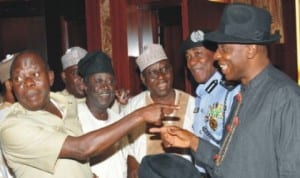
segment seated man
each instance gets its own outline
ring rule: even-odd
[[[78,106],[78,116],[85,134],[86,133],[107,126],[115,122],[121,118],[120,115],[111,109],[109,107],[114,100],[115,96],[116,82],[113,69],[110,58],[105,53],[96,51],[88,53],[78,64],[78,70],[79,74],[83,79],[85,85],[84,89],[86,97],[85,102],[79,103]],[[128,142],[127,137],[124,137],[99,155],[90,159],[90,163],[93,173],[100,177],[111,178],[127,178],[127,149]]]
[[[103,128],[82,135],[82,129],[77,117],[77,103],[74,97],[62,95],[61,93],[51,93],[50,88],[54,79],[54,72],[50,71],[45,61],[38,53],[31,51],[23,51],[17,55],[11,66],[11,78],[12,88],[18,102],[12,105],[10,111],[0,126],[0,132],[1,148],[9,166],[13,171],[17,178],[92,178],[93,175],[89,166],[88,161],[91,157],[98,155],[125,135],[133,128],[145,122],[155,123],[159,124],[162,116],[161,110],[165,108],[168,109],[175,109],[178,107],[169,105],[157,104],[142,108],[124,117],[115,123]]]

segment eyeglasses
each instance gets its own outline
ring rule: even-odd
[[[150,77],[148,78],[157,79],[160,75],[164,75],[169,74],[172,69],[172,66],[168,64],[169,65],[166,65],[158,69],[156,69],[145,71],[146,76]]]

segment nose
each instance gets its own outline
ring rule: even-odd
[[[163,72],[159,71],[157,74],[157,79],[163,79],[165,75]]]
[[[221,56],[218,49],[217,48],[216,53],[215,51],[213,58],[214,56],[214,60],[218,61],[221,57]]]
[[[33,79],[30,77],[26,77],[24,81],[24,85],[27,87],[31,87],[35,85],[35,83],[34,79]]]
[[[97,93],[98,92],[101,90],[108,90],[109,88],[109,84],[105,82],[101,82],[100,84],[96,85],[95,90],[96,88]]]

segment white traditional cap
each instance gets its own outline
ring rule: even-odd
[[[76,47],[72,47],[66,50],[65,54],[63,55],[61,59],[63,70],[67,68],[68,67],[75,65],[77,65],[80,60],[87,54],[87,51],[84,49],[80,47],[74,46]]]
[[[12,63],[14,59],[17,54],[7,54],[5,59],[3,59],[0,63],[0,79],[1,83],[3,83],[7,80],[10,79],[10,68]]]
[[[136,63],[138,66],[141,72],[149,66],[153,64],[162,60],[168,59],[165,52],[163,48],[160,44],[150,44],[146,46],[145,46],[141,55],[136,59]]]

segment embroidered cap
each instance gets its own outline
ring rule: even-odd
[[[3,83],[7,80],[10,79],[10,68],[13,61],[17,54],[17,53],[15,54],[7,54],[5,59],[3,59],[0,63],[0,79],[1,83]]]
[[[76,47],[72,47],[66,50],[65,54],[63,55],[61,59],[63,70],[71,66],[76,65],[77,65],[80,60],[87,54],[87,51],[84,49],[80,47],[74,46]]]
[[[168,59],[166,54],[163,48],[160,44],[150,44],[146,46],[145,46],[142,53],[136,60],[136,64],[138,65],[139,69],[141,72],[149,66],[153,64],[162,60]]]

